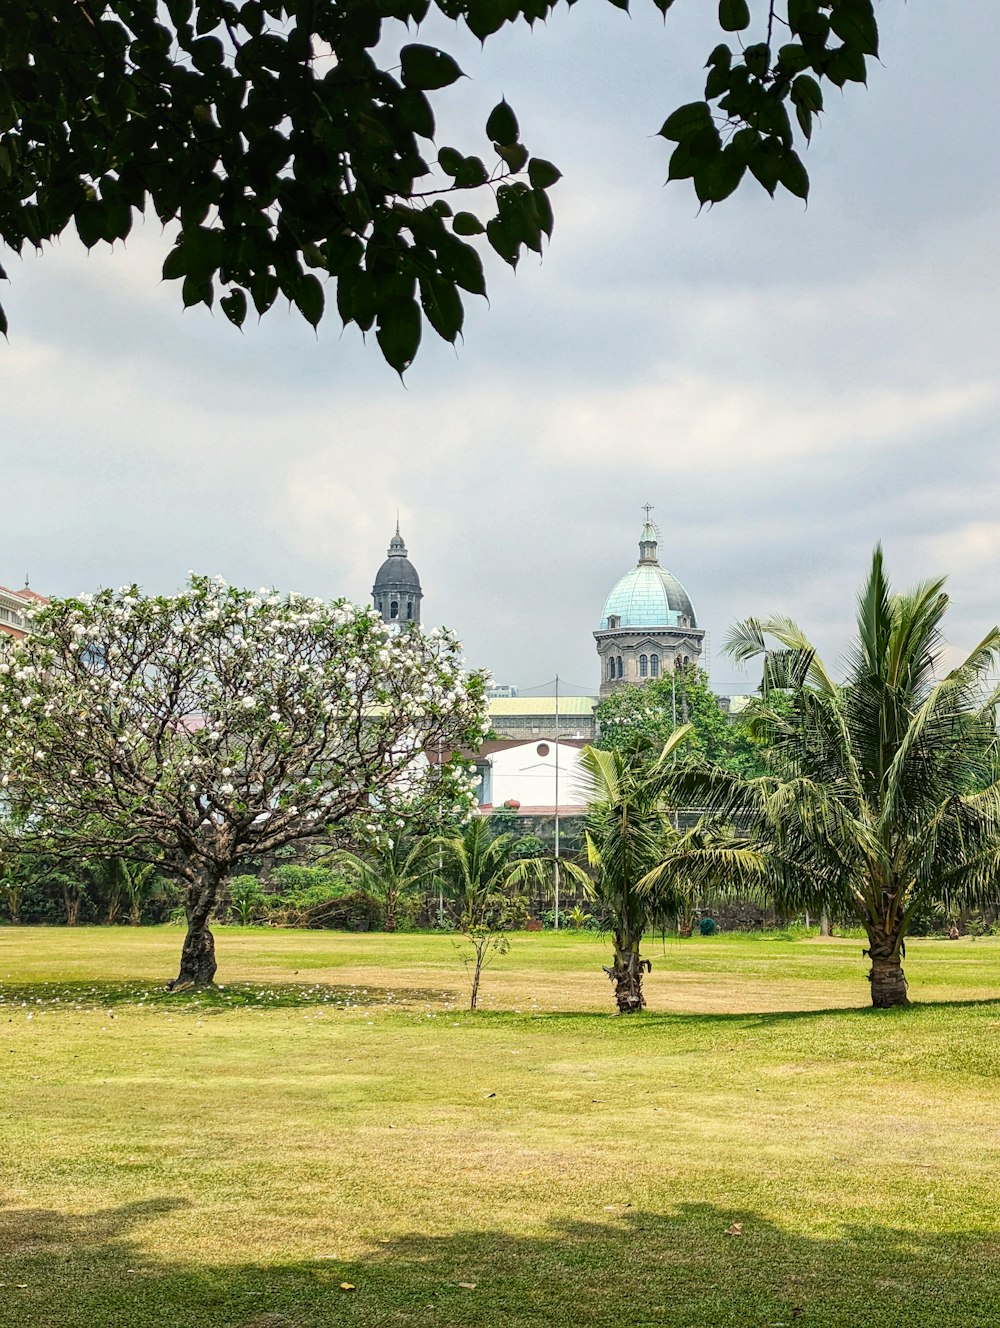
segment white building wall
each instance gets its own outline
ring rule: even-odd
[[[492,806],[499,806],[510,800],[516,800],[524,806],[554,806],[556,802],[556,755],[558,751],[558,798],[560,807],[582,806],[584,802],[580,763],[581,749],[548,741],[535,741],[492,753],[490,759],[492,769],[489,783]]]

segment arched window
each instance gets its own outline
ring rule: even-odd
[[[413,615],[413,606],[412,601],[408,600],[407,605],[407,619],[412,621]]]
[[[393,600],[390,605],[390,615],[391,619],[396,619],[399,615],[399,601]]]
[[[619,679],[623,677],[623,660],[620,655],[617,659],[617,676]]]
[[[607,662],[607,676],[609,680],[615,678],[615,662],[614,657],[609,656]]]
[[[659,677],[659,658],[658,654],[652,654],[650,657],[650,673],[652,677]]]
[[[646,677],[648,673],[648,659],[645,654],[641,654],[639,658],[639,671],[640,677]]]
[[[682,656],[678,655],[675,660],[674,669],[675,672],[683,671],[684,664],[684,660]]]
[[[620,623],[620,617],[612,615],[608,619],[608,629],[615,629],[619,627]]]
[[[683,662],[685,666],[689,666],[691,661],[689,655],[684,655]]]

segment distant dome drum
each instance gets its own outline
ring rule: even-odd
[[[643,684],[680,666],[699,662],[704,642],[704,631],[698,628],[694,607],[686,590],[673,574],[659,565],[657,553],[659,535],[651,521],[647,518],[640,537],[638,563],[618,580],[605,601],[600,626],[594,634],[602,670],[601,697],[627,684]]]

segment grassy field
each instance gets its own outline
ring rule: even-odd
[[[220,930],[220,992],[209,997],[166,995],[181,938],[177,929],[26,929],[0,928],[0,1174],[1,1328],[282,1328],[678,1325],[687,1328],[841,1325],[995,1328],[1000,1320],[1000,940],[912,941],[906,966],[916,1007],[896,1012],[869,1011],[860,940],[733,938],[650,943],[649,1014],[612,1018],[604,943],[590,935],[524,935],[486,976],[482,1011],[465,1013],[462,967],[450,938]]]

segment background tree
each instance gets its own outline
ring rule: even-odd
[[[383,912],[383,928],[389,933],[397,930],[401,911],[418,893],[436,867],[437,851],[433,838],[427,835],[406,836],[400,827],[396,827],[394,836],[386,832],[373,834],[360,852],[344,849],[337,850],[331,857],[331,865],[344,872],[357,889],[364,891],[379,901]]]
[[[1000,652],[1000,631],[994,627],[956,668],[945,670],[943,623],[949,600],[939,579],[902,594],[892,593],[878,547],[858,602],[857,633],[842,684],[835,681],[801,628],[787,618],[750,619],[734,627],[726,649],[739,661],[763,661],[763,696],[752,719],[776,776],[745,780],[717,771],[681,772],[674,786],[706,801],[724,819],[737,822],[748,852],[735,867],[745,885],[755,880],[783,908],[824,907],[835,916],[854,916],[867,931],[872,1002],[877,1008],[909,1004],[901,956],[912,919],[937,901],[949,907],[995,897],[1000,866],[1000,782],[997,778],[996,693],[988,684]]]
[[[181,282],[184,305],[219,303],[229,321],[242,326],[251,304],[263,316],[281,294],[315,327],[325,313],[324,277],[335,282],[338,316],[375,335],[382,354],[400,373],[414,360],[425,319],[449,343],[462,332],[464,294],[486,294],[478,237],[514,267],[525,248],[539,252],[554,223],[548,193],[560,172],[524,148],[514,111],[502,100],[486,121],[485,160],[453,146],[438,146],[432,98],[462,76],[449,53],[408,39],[432,8],[484,41],[510,22],[544,20],[556,6],[547,0],[272,0],[24,0],[0,8],[0,240],[19,254],[26,243],[40,248],[73,226],[86,246],[123,240],[146,209],[177,230],[162,275]],[[690,179],[702,204],[727,198],[749,172],[772,196],[779,186],[805,199],[809,181],[797,151],[823,106],[822,84],[865,83],[867,58],[877,55],[878,32],[871,0],[720,0],[717,19],[725,39],[710,54],[704,98],[670,113],[659,133],[673,145],[668,178]],[[469,196],[476,211],[452,209],[445,196]],[[653,0],[665,15],[675,0]]]
[[[432,772],[422,753],[426,744],[449,751],[476,741],[484,726],[483,677],[463,674],[458,642],[447,633],[409,631],[394,636],[372,609],[231,587],[218,578],[193,577],[187,591],[175,597],[146,597],[134,586],[75,600],[55,600],[37,615],[32,633],[0,654],[0,715],[5,723],[0,781],[23,824],[18,848],[39,848],[65,861],[80,853],[154,860],[185,885],[186,932],[177,983],[203,985],[213,981],[217,963],[209,923],[225,882],[240,858],[264,854],[366,815],[373,800],[401,815],[427,815],[427,803],[468,804],[472,796],[465,768],[454,762]]]
[[[712,691],[706,671],[692,664],[678,668],[675,674],[619,688],[599,703],[595,711],[601,735],[595,746],[607,750],[630,750],[639,736],[660,749],[677,728],[690,725],[690,732],[681,751],[686,760],[697,760],[731,769],[757,773],[759,753],[746,727],[738,718],[730,719],[720,708],[718,695]]]

